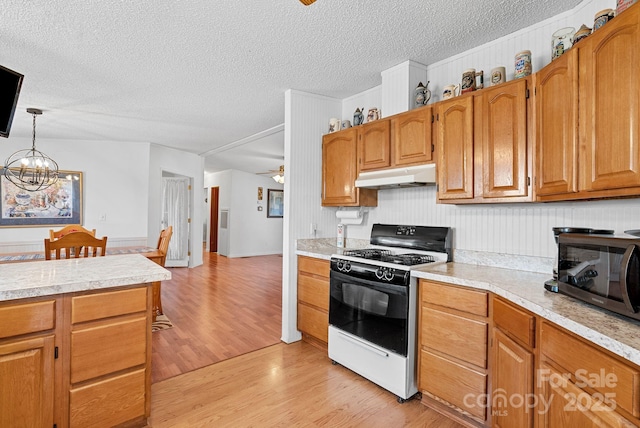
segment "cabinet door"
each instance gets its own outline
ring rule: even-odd
[[[438,124],[438,161],[437,165],[438,175],[438,200],[472,199],[474,195],[473,188],[473,167],[474,163],[473,140],[473,98],[469,96],[456,98],[439,103],[437,118]]]
[[[323,182],[322,199],[322,205],[350,205],[357,204],[357,190],[354,184],[357,177],[357,128],[353,127],[346,130],[326,135],[323,138],[322,153],[322,178]]]
[[[482,97],[482,119],[483,127],[481,135],[482,144],[483,198],[523,197],[528,195],[527,140],[527,80],[521,79],[513,82],[484,90]]]
[[[611,407],[609,398],[600,396],[593,396],[573,384],[566,375],[559,373],[548,365],[543,365],[543,370],[549,376],[547,381],[542,382],[542,390],[538,410],[540,421],[540,426],[552,428],[557,427],[578,427],[582,428],[599,427],[633,427],[637,426],[624,418]]]
[[[538,196],[573,193],[578,191],[578,81],[578,75],[577,50],[570,50],[537,73],[537,78],[535,98],[537,127],[536,137],[537,159],[536,190]]]
[[[378,120],[366,124],[362,126],[359,134],[360,142],[360,158],[361,162],[360,167],[361,171],[371,170],[385,168],[391,166],[390,139],[390,120]]]
[[[584,165],[581,158],[582,188],[588,191],[608,190],[640,186],[640,81],[637,74],[640,69],[640,29],[638,20],[639,8],[631,8],[611,22],[611,26],[604,26],[587,38],[579,53],[580,71],[579,79],[581,97],[579,101],[580,121],[586,125],[580,128],[580,139],[584,149]]]
[[[534,383],[533,378],[534,369],[533,354],[513,341],[498,329],[494,328],[492,345],[493,351],[493,359],[492,382],[493,396],[491,402],[493,406],[491,410],[493,418],[493,427],[520,427],[533,427],[534,403],[525,401],[533,396]]]
[[[47,336],[6,343],[0,346],[0,388],[2,395],[0,402],[0,427],[53,427],[54,377],[54,336]]]
[[[433,160],[432,127],[433,114],[432,113],[432,106],[420,108],[411,112],[402,114],[393,119],[393,142],[394,154],[393,165],[398,166],[426,163]]]

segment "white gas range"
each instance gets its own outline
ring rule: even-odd
[[[441,227],[410,226],[374,224],[370,241],[373,247],[360,250],[350,250],[331,257],[329,320],[329,358],[361,375],[397,395],[399,402],[404,402],[417,393],[415,373],[417,315],[417,282],[410,274],[410,270],[427,265],[446,263],[451,260],[451,228]]]

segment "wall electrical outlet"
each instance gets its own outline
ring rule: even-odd
[[[310,234],[311,236],[315,236],[317,228],[317,225],[315,223],[311,223],[310,226]]]

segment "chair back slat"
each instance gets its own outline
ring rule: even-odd
[[[49,229],[50,235],[49,239],[52,241],[60,238],[61,237],[70,233],[79,232],[84,232],[89,234],[95,237],[96,229],[89,230],[83,227],[79,224],[71,224],[66,226],[59,230],[55,231],[53,229]]]
[[[52,254],[54,254],[56,259],[85,258],[89,257],[106,256],[106,251],[107,237],[100,238],[96,238],[89,233],[78,231],[64,235],[60,238],[53,240],[47,238],[44,240],[45,248],[45,260],[52,260]]]
[[[157,248],[163,255],[159,263],[160,265],[164,267],[166,259],[166,256],[172,234],[172,226],[168,226],[167,228],[161,231],[158,241]]]

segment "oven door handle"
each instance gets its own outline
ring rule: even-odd
[[[342,336],[347,340],[363,348],[380,356],[385,357],[389,357],[389,353],[372,346],[353,336],[345,334],[338,330],[335,331]]]
[[[353,277],[341,272],[332,271],[330,273],[330,281],[338,281],[341,283],[352,283],[374,289],[379,291],[403,295],[407,295],[408,285],[403,285],[387,283],[382,281],[371,281],[366,279]]]

